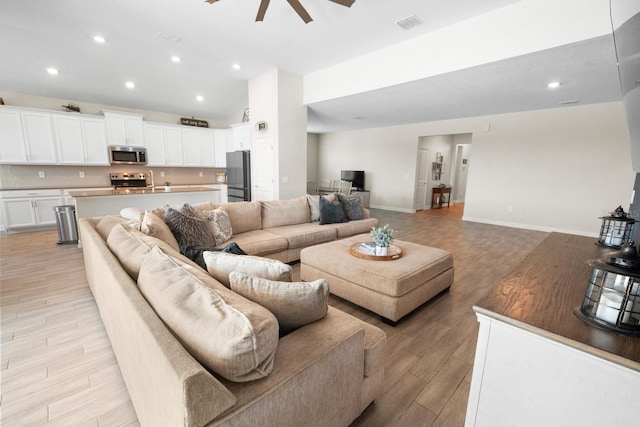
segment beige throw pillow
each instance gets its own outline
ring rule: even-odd
[[[152,211],[145,211],[141,225],[141,231],[146,234],[161,239],[177,251],[179,251],[179,244],[166,223]]]
[[[327,313],[329,289],[327,281],[322,279],[311,282],[281,282],[264,279],[237,272],[231,272],[229,277],[232,290],[252,301],[257,303],[264,307],[274,314],[280,326],[280,334],[283,335],[309,323],[316,321],[324,317]]]
[[[223,287],[200,269],[186,264],[176,258],[163,253],[159,248],[153,248],[143,263],[138,280],[139,289],[157,314],[192,356],[207,368],[230,381],[241,382],[251,381],[267,376],[272,370],[278,343],[278,324],[276,318],[266,309]]]
[[[234,271],[240,272],[267,279],[281,281],[291,281],[291,273],[292,269],[289,265],[276,260],[269,259],[256,256],[238,255],[222,252],[215,252],[205,251],[203,257],[209,274],[227,287],[230,287],[229,274]]]
[[[228,240],[233,236],[233,232],[229,216],[225,210],[221,208],[218,208],[213,210],[203,210],[203,215],[207,218],[215,240],[216,246],[219,246]]]
[[[127,207],[129,208],[124,208],[120,211],[120,215],[124,218],[140,222],[143,218],[145,213],[144,209],[132,207]]]

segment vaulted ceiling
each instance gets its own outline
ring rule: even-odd
[[[303,76],[517,3],[522,0],[358,0],[349,8],[328,0],[300,0],[314,21],[305,24],[285,0],[272,0],[262,22],[254,22],[261,0],[220,0],[212,4],[199,0],[55,0],[1,0],[0,5],[0,47],[2,54],[0,89],[38,95],[220,120],[233,120],[248,106],[248,80],[276,67]],[[374,90],[310,103],[308,131],[323,132],[571,105],[573,101],[587,103],[620,100],[620,91],[611,36],[604,35],[586,40]],[[543,83],[557,77],[571,83],[551,96]],[[411,16],[416,16],[418,25],[403,30],[396,22]],[[47,67],[54,67],[60,72],[53,76],[46,73]],[[93,41],[96,35],[104,37],[104,44]],[[134,82],[135,88],[125,88],[125,82]]]

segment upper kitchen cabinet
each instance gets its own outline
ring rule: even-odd
[[[247,122],[231,125],[231,138],[228,142],[228,151],[251,150],[250,129],[250,124]]]
[[[152,123],[144,122],[144,129],[147,151],[147,162],[149,166],[184,166],[182,133],[180,127],[176,125],[165,125],[157,123]]]
[[[37,111],[37,110],[3,107],[0,111],[0,147],[0,163],[9,163],[52,164],[57,163],[57,153],[50,114]]]
[[[183,128],[182,132],[183,148],[184,152],[185,166],[196,167],[216,167],[216,130],[205,128]]]
[[[145,144],[143,126],[143,114],[126,113],[108,110],[100,110],[105,118],[106,133],[108,145],[146,146]]]
[[[108,153],[108,149],[106,141],[104,119],[90,116],[71,114],[53,114],[52,117],[54,127],[55,137],[58,143],[59,159],[61,164],[94,165],[109,165]]]
[[[215,130],[214,133],[215,160],[215,167],[226,168],[226,153],[228,150],[228,142],[230,134],[229,130]],[[222,200],[226,200],[226,198]]]

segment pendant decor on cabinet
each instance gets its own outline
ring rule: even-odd
[[[302,5],[299,0],[287,0],[287,1],[304,22],[307,23],[311,22],[313,20],[309,14],[306,10]],[[256,18],[256,22],[263,21],[268,7],[271,0],[261,0],[261,1]],[[334,3],[347,7],[351,7],[356,0],[328,0]],[[220,0],[205,0],[205,2],[212,4]]]

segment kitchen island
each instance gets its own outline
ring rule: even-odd
[[[75,200],[76,214],[78,218],[118,214],[123,208],[132,207],[150,210],[163,207],[165,205],[179,205],[185,203],[195,204],[205,202],[220,203],[220,189],[215,189],[203,186],[191,186],[179,187],[171,187],[171,191],[164,191],[162,187],[154,189],[148,188],[114,189],[70,190],[66,193]]]
[[[474,307],[480,324],[465,426],[515,426],[568,425],[596,426],[605,425],[638,425],[640,418],[636,409],[640,387],[640,338],[624,336],[588,325],[573,314],[573,309],[582,305],[591,271],[585,261],[602,257],[612,249],[596,247],[594,238],[556,233],[552,233]]]

